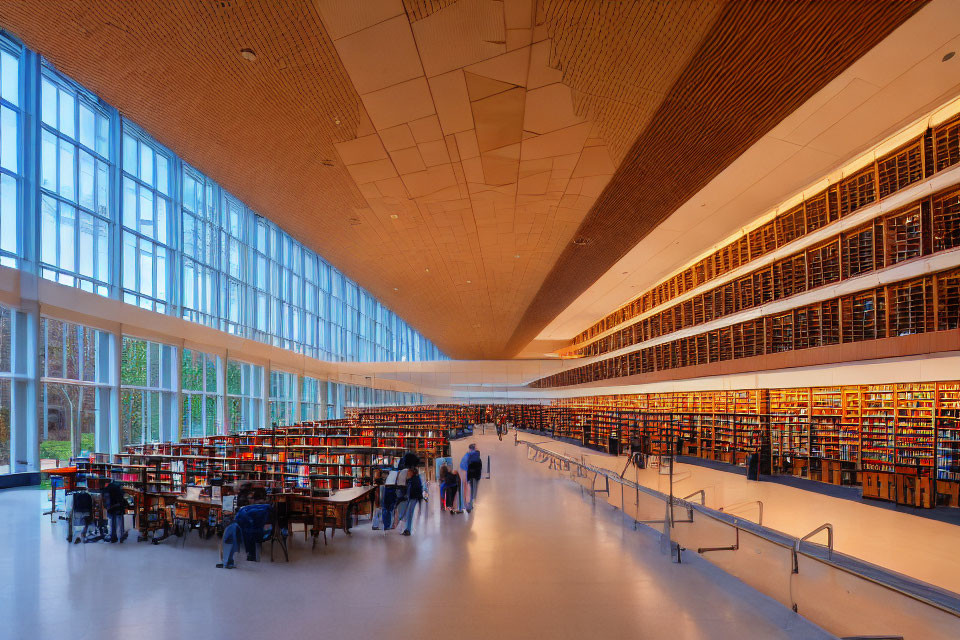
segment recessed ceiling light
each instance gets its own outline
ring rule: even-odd
[[[956,51],[951,51],[947,53],[942,57],[942,62],[945,62],[951,59],[956,55]]]
[[[515,254],[514,257],[515,259],[519,259],[520,258],[520,254]]]
[[[334,119],[334,124],[338,126],[342,123],[341,122],[339,118],[335,118],[337,119]]]
[[[467,285],[468,284],[470,284],[473,282],[470,280],[466,280]]]
[[[394,287],[393,289],[395,292],[398,291],[398,287]]]
[[[251,62],[256,61],[257,57],[256,53],[251,49],[245,48],[240,51],[241,57],[246,60]]]
[[[398,219],[398,214],[390,214],[390,218],[393,219]]]
[[[431,271],[429,270],[431,269],[427,268],[426,267],[425,272],[429,273]]]

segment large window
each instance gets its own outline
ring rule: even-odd
[[[50,281],[323,360],[406,360],[444,357],[404,322],[320,256],[175,155],[115,109],[36,54],[0,34],[0,267],[17,269],[26,258],[28,271]],[[157,343],[56,319],[38,319],[27,310],[0,310],[0,474],[54,465],[84,451],[114,452],[124,444],[252,429],[271,423],[340,415],[347,404],[347,387],[338,385],[329,394],[324,382],[282,372],[268,380],[262,367]],[[390,395],[351,389],[350,404],[380,402]],[[30,299],[51,289],[45,284],[24,294]]]
[[[121,387],[120,446],[172,439],[176,417],[176,349],[171,346],[125,336],[122,341],[121,368]]]
[[[20,158],[20,150],[22,146],[20,98],[20,51],[0,40],[0,266],[16,267],[20,250],[18,238],[20,234],[18,192],[21,181]]]
[[[111,391],[111,337],[108,333],[84,326],[43,317],[40,324],[39,363],[41,374],[40,426],[39,431],[41,468],[52,467],[74,455],[109,450],[109,402]]]
[[[315,378],[304,376],[301,379],[300,405],[302,421],[314,421],[326,419],[326,413],[321,392],[322,385],[326,384]]]
[[[13,313],[8,309],[0,307],[0,474],[10,473],[11,468],[12,420],[12,399],[11,394],[13,366],[12,356],[13,320]]]
[[[294,424],[295,419],[296,386],[297,378],[296,374],[280,371],[271,371],[270,380],[270,395],[269,399],[270,419],[270,425],[287,426]]]
[[[222,398],[219,382],[221,359],[216,355],[183,348],[181,360],[181,374],[182,400],[181,413],[182,419],[180,437],[197,437],[222,433]]]
[[[219,265],[220,253],[219,214],[216,185],[184,164],[182,172],[182,247],[183,257],[181,279],[181,296],[182,314],[184,318],[214,327],[219,327]]]
[[[263,409],[262,405],[264,368],[260,366],[233,360],[228,360],[226,376],[228,413],[230,432],[235,433],[242,431],[256,430],[263,426]]]
[[[125,121],[122,143],[122,184],[121,191],[123,290],[123,301],[163,313],[168,311],[170,282],[169,277],[171,233],[171,158],[167,152],[144,136],[134,127]]]
[[[41,158],[40,185],[41,230],[40,259],[42,276],[69,286],[76,286],[105,296],[109,295],[110,269],[110,232],[112,217],[110,207],[109,116],[96,99],[44,66],[41,83]]]

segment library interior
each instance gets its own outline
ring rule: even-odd
[[[7,0],[0,10],[0,639],[363,637],[958,640],[960,628],[960,0]]]

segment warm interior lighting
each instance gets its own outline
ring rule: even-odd
[[[252,49],[244,48],[240,52],[242,58],[246,60],[251,62],[256,61],[257,57],[256,53]]]

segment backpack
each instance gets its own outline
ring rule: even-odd
[[[86,492],[78,492],[73,494],[73,511],[80,513],[91,513],[93,504],[92,501],[92,496]]]
[[[468,480],[480,480],[482,473],[482,461],[479,459],[475,459],[468,464],[467,475]]]

